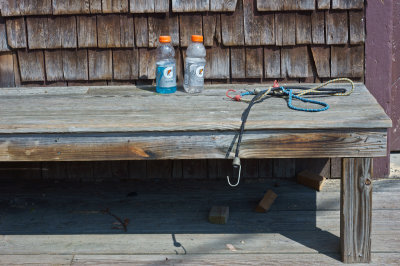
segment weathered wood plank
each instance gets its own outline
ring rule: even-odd
[[[333,11],[328,11],[325,13],[326,33],[326,43],[329,44],[346,44],[348,41],[348,17],[347,12],[342,12],[344,11],[339,12]]]
[[[203,24],[202,23],[202,15],[188,14],[181,14],[179,17],[179,29],[180,47],[188,47],[191,42],[191,35],[203,35],[202,29],[203,28],[198,26]]]
[[[171,43],[174,47],[179,45],[179,25],[178,16],[172,14],[166,13],[168,14],[160,14],[148,16],[148,47],[157,47],[159,43],[159,36],[163,35],[167,35],[171,36]]]
[[[330,9],[331,4],[331,0],[318,0],[318,9]]]
[[[312,30],[311,15],[306,13],[296,13],[296,44],[310,44],[312,40]]]
[[[45,73],[44,66],[44,60],[43,51],[26,51],[18,50],[18,58],[21,76],[21,81],[25,82],[30,81],[43,81],[45,78],[44,71]]]
[[[88,54],[86,49],[81,49],[77,50],[62,50],[63,58],[63,75],[65,80],[88,80]]]
[[[330,63],[330,54],[331,52],[329,47],[311,47],[312,54],[315,65],[317,71],[318,77],[322,78],[329,77],[331,76]]]
[[[332,0],[332,9],[363,9],[364,7],[364,0]]]
[[[155,61],[156,63],[155,49],[149,49],[141,48],[143,49],[139,49],[139,78],[142,79],[155,79]]]
[[[134,25],[133,16],[131,15],[125,14],[121,14],[120,17],[120,39],[121,47],[124,47],[129,48],[134,47],[135,40],[134,39],[135,32],[134,31]]]
[[[60,28],[60,36],[61,46],[64,48],[73,48],[77,47],[76,17],[74,16],[60,16],[60,17],[55,18],[59,20]]]
[[[246,45],[275,45],[275,31],[274,14],[263,14],[257,11],[254,5],[256,3],[252,0],[243,0],[244,20],[244,36]]]
[[[277,46],[288,45],[295,45],[296,43],[296,17],[289,13],[275,13],[275,30],[276,44]]]
[[[364,74],[364,46],[331,46],[331,77],[362,77]]]
[[[86,14],[90,13],[90,1],[88,0],[82,0],[84,1],[78,0],[52,0],[52,5],[53,13],[54,15],[69,14]]]
[[[23,17],[20,17],[16,18],[8,18],[6,21],[7,35],[7,39],[8,45],[12,48],[23,48],[27,47],[26,36],[25,21]]]
[[[2,3],[1,10],[2,16],[12,16],[35,15],[46,15],[52,13],[52,5],[51,0],[17,0],[19,1],[13,0],[4,0]]]
[[[98,14],[102,13],[102,0],[89,0],[90,9],[90,13],[93,14]]]
[[[0,86],[5,87],[14,87],[15,85],[14,69],[13,60],[13,54],[9,53],[3,53],[5,54],[0,54]]]
[[[270,47],[265,47],[264,50],[264,74],[265,78],[277,78],[281,77],[281,52],[280,48],[274,47],[268,48]]]
[[[227,11],[231,12],[235,11],[237,3],[237,0],[210,0],[210,11],[223,11],[221,12]]]
[[[77,19],[77,29],[78,47],[82,48],[83,47],[97,47],[97,17],[95,16],[78,16]]]
[[[263,69],[263,48],[261,47],[246,47],[246,78],[262,78],[264,70]]]
[[[318,12],[313,12],[311,16],[312,32],[312,43],[315,44],[325,44],[325,16],[324,12],[316,11]]]
[[[120,16],[115,14],[111,15],[97,15],[97,22],[98,48],[110,48],[121,47],[121,39]]]
[[[210,0],[198,0],[194,1],[190,0],[172,0],[172,11],[175,12],[191,12],[208,11],[210,6],[209,1]]]
[[[128,0],[102,0],[102,12],[105,13],[124,13],[128,12],[129,8],[128,4]]]
[[[25,264],[38,265],[69,265],[70,263],[73,259],[73,255],[1,255],[0,260],[2,264],[9,265],[21,265]]]
[[[138,68],[139,70],[138,61],[139,61],[137,49],[132,50],[113,50],[113,78],[117,80],[126,80],[137,79],[139,75],[138,74]]]
[[[154,13],[155,5],[155,1],[153,0],[130,0],[130,12],[133,13]]]
[[[63,58],[62,51],[60,50],[45,50],[45,56],[46,76],[46,80],[49,81],[57,81],[62,80],[64,79],[63,70]]]
[[[235,79],[238,78],[245,78],[246,76],[246,49],[242,47],[236,48],[231,46],[230,51],[231,72],[231,77]]]
[[[242,1],[239,1],[235,12],[228,14],[221,14],[221,29],[222,41],[225,46],[229,46],[242,45],[244,44],[244,14]]]
[[[353,44],[357,44],[364,43],[365,41],[365,34],[364,11],[349,11],[349,15],[350,21],[349,19],[350,29],[350,43]]]
[[[111,80],[112,78],[112,51],[110,50],[89,50],[88,53],[89,75],[89,79],[92,80]]]
[[[341,201],[340,222],[341,228],[341,250],[343,263],[352,263],[361,262],[368,263],[371,259],[371,227],[372,205],[372,182],[371,178],[372,172],[372,158],[344,158],[342,164]]]
[[[281,48],[281,73],[284,78],[286,76],[292,78],[308,77],[313,75],[311,68],[310,57],[307,46],[299,46],[291,48]]]
[[[279,0],[256,0],[257,2],[257,9],[260,11],[271,11],[292,10],[314,10],[315,8],[315,0],[283,0],[285,1]]]
[[[49,36],[47,18],[45,17],[29,17],[26,19],[27,27],[28,43],[29,49],[42,49],[47,47],[47,39]],[[59,47],[55,47],[60,49],[60,41],[59,43]],[[51,36],[55,38],[57,37],[55,36]]]
[[[16,87],[20,87],[21,85],[21,80],[19,66],[17,53],[13,53],[13,61],[14,77],[15,85]]]
[[[5,21],[4,19],[0,17],[0,52],[9,51],[10,51],[10,48],[8,46],[7,41],[6,26]]]
[[[154,12],[157,13],[168,13],[169,11],[169,0],[154,0]]]
[[[205,74],[204,74],[206,79],[226,79],[230,77],[230,65],[229,48],[216,46],[217,47],[207,48],[206,51],[206,60],[207,64],[205,70]]]
[[[214,40],[216,37],[216,30],[221,30],[216,28],[217,24],[217,19],[221,19],[219,14],[204,14],[203,16],[202,14],[203,27],[204,45],[207,46],[213,46],[214,42]]]
[[[149,42],[148,21],[147,16],[140,15],[136,15],[134,18],[135,37],[136,43],[136,47],[148,47],[149,43]]]
[[[106,160],[190,159],[225,158],[235,132],[226,133],[190,134],[175,135],[171,134],[159,134],[152,136],[146,136],[146,134],[133,134],[129,136],[122,134],[115,134],[111,136],[103,134],[73,135],[63,135],[59,134],[35,136],[31,135],[23,137],[0,137],[3,144],[0,148],[0,161],[55,161],[72,160],[76,161],[87,160],[99,161]],[[329,156],[345,157],[354,156],[383,156],[386,146],[381,141],[386,139],[386,132],[359,132],[355,133],[343,132],[329,132],[305,133],[300,131],[291,133],[281,132],[260,134],[248,132],[244,135],[239,156],[243,158],[325,158]],[[293,177],[295,173],[294,159],[286,159],[274,161],[274,177]],[[228,154],[229,158],[234,158],[234,150]],[[210,139],[215,138],[214,142],[210,144]]]

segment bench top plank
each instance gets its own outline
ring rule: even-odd
[[[190,95],[181,91],[170,95],[160,95],[155,93],[153,87],[147,86],[140,87],[132,86],[63,87],[42,87],[4,88],[0,89],[0,133],[6,134],[31,133],[90,133],[135,132],[208,131],[220,130],[227,131],[238,130],[241,122],[241,114],[248,104],[239,102],[234,102],[226,98],[225,93],[227,89],[233,88],[238,90],[246,88],[266,88],[266,85],[209,85],[201,95]],[[331,107],[327,111],[315,113],[294,111],[288,108],[285,100],[281,98],[271,98],[254,106],[249,116],[246,126],[247,130],[313,129],[319,130],[332,129],[380,129],[392,127],[391,121],[384,111],[363,84],[357,84],[354,92],[351,96],[339,97],[322,97],[314,98],[328,103]],[[332,88],[350,88],[344,84],[331,84]],[[302,87],[311,87],[313,84],[298,84]]]

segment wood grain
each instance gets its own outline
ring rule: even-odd
[[[230,50],[230,54],[231,72],[231,76],[233,79],[240,78],[245,78],[246,76],[246,49],[239,47],[240,48],[231,47]]]
[[[217,20],[220,20],[220,15],[218,14],[204,14],[203,16],[202,14],[203,28],[204,46],[213,46],[214,42],[216,38],[216,31],[220,32],[220,28],[217,29]]]
[[[0,54],[0,86],[3,87],[14,87],[15,85],[14,69],[13,58],[13,54],[9,53],[2,53],[4,54]]]
[[[130,0],[130,12],[133,13],[154,13],[155,5],[155,0]]]
[[[111,15],[97,15],[98,48],[110,48],[121,47],[121,39],[120,16],[115,14]]]
[[[298,46],[291,48],[281,48],[281,72],[283,77],[287,76],[288,77],[292,78],[307,77],[312,76],[312,72],[311,67],[310,58],[307,46]]]
[[[222,12],[226,11],[231,12],[235,11],[237,3],[237,0],[209,0],[210,2],[210,11],[222,11]]]
[[[129,1],[127,0],[102,0],[102,12],[105,13],[124,13],[128,12],[129,8]]]
[[[331,46],[331,77],[362,77],[364,72],[364,46]]]
[[[341,203],[340,219],[341,237],[341,250],[343,263],[368,263],[371,259],[371,225],[372,203],[372,182],[371,178],[372,172],[372,158],[345,158],[342,162]]]
[[[2,16],[13,16],[36,15],[41,15],[52,14],[52,4],[51,0],[29,0],[31,1],[23,0],[17,0],[19,1],[11,0],[4,0],[2,3],[1,10]]]
[[[6,26],[5,21],[4,19],[0,17],[0,52],[9,51],[10,51],[10,48],[8,47],[7,40]]]
[[[90,12],[92,14],[97,14],[102,13],[102,0],[89,0]]]
[[[274,14],[264,14],[257,11],[253,0],[243,0],[244,20],[244,36],[246,45],[275,45],[275,27]]]
[[[82,0],[52,0],[52,5],[53,13],[54,15],[69,14],[86,14],[90,13],[90,1],[88,0],[80,1]]]
[[[312,34],[312,43],[315,44],[325,44],[325,13],[320,11],[316,11],[318,12],[314,12],[311,14]]]
[[[149,43],[149,42],[148,21],[147,16],[141,15],[137,15],[134,17],[134,21],[135,27],[134,25],[135,33],[136,47],[148,47]]]
[[[138,65],[139,61],[137,48],[133,50],[113,50],[113,78],[117,80],[128,80],[137,79],[139,75],[138,74],[138,70],[139,66]]]
[[[157,13],[168,13],[169,11],[169,0],[154,0],[154,12]]]
[[[289,13],[275,13],[275,30],[276,44],[277,46],[294,45],[296,44],[296,17]]]
[[[264,74],[265,78],[277,78],[281,77],[281,51],[279,48],[275,47],[265,47],[264,50]]]
[[[349,15],[350,33],[350,43],[353,44],[357,44],[364,43],[365,41],[365,22],[364,24],[365,19],[364,15],[364,11],[349,11]]]
[[[314,10],[315,8],[315,0],[283,0],[285,1],[279,0],[256,0],[257,2],[257,9],[260,11],[271,11],[292,10]]]
[[[76,50],[62,50],[63,58],[63,74],[65,80],[88,80],[88,53],[86,49],[80,49]]]
[[[227,14],[221,14],[221,28],[222,42],[225,46],[229,46],[244,45],[244,14],[242,1],[239,1],[235,12]]]
[[[311,15],[306,13],[296,13],[296,44],[310,44],[312,41],[312,32]]]
[[[330,48],[328,47],[323,47],[317,46],[319,47],[311,47],[312,54],[318,77],[325,78],[325,77],[329,77],[331,76],[330,63]]]
[[[120,17],[120,39],[121,47],[130,48],[134,47],[135,40],[134,39],[135,32],[134,31],[134,25],[133,16],[131,15],[125,14],[121,14]]]
[[[346,44],[348,41],[348,17],[347,12],[342,12],[344,11],[339,12],[335,11],[328,11],[325,13],[326,33],[326,43],[329,44]]]
[[[211,79],[226,79],[230,77],[230,65],[229,48],[224,47],[220,46],[214,46],[214,47],[206,49],[206,60],[207,64],[205,68],[205,74],[204,74],[206,79],[210,78]]]
[[[211,131],[202,133],[170,134],[112,134],[59,134],[27,135],[23,137],[13,137],[1,136],[0,140],[3,144],[0,148],[0,161],[76,161],[89,160],[93,161],[112,160],[158,160],[181,159],[193,159],[234,158],[234,150],[227,155],[231,143],[235,133],[231,132],[216,133]],[[244,135],[239,156],[243,158],[307,158],[384,156],[386,145],[386,131],[356,131],[320,131],[308,133],[304,131],[280,131],[270,133],[264,132],[253,132],[249,131]],[[274,177],[293,177],[295,174],[294,159],[279,160],[274,161]],[[196,176],[205,177],[207,171],[196,172]],[[184,163],[184,176],[188,175],[186,168],[188,164]]]
[[[91,80],[108,80],[112,79],[112,51],[110,50],[91,50],[91,48],[88,52],[89,78]]]
[[[332,9],[363,9],[364,7],[364,0],[332,0]]]
[[[23,17],[20,17],[16,18],[10,18],[6,20],[7,38],[8,45],[12,48],[23,48],[27,47],[25,21]]]
[[[142,48],[140,49],[139,50],[139,78],[142,79],[155,79],[155,61],[156,63],[155,49],[146,49]]]
[[[208,11],[210,6],[209,1],[211,0],[198,0],[194,1],[190,0],[172,0],[172,11],[175,12],[193,12]]]
[[[246,47],[246,78],[262,78],[263,76],[263,48],[261,47],[254,48],[252,47]]]
[[[44,62],[44,58],[43,51],[26,51],[18,50],[18,60],[20,69],[21,77],[21,82],[34,81],[43,81],[45,78]]]
[[[330,9],[331,5],[331,0],[318,0],[318,9]]]
[[[78,16],[77,19],[77,31],[78,45],[80,48],[85,47],[97,47],[97,17],[95,16]]]
[[[45,50],[45,58],[46,76],[46,80],[51,81],[57,81],[62,80],[64,79],[63,70],[63,55],[61,50]]]

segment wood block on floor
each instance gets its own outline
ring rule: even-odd
[[[320,175],[305,170],[297,174],[297,181],[298,183],[314,189],[318,191],[320,191],[322,188],[326,179],[326,178]]]
[[[226,224],[228,220],[229,216],[229,207],[227,206],[213,206],[210,211],[209,216],[209,222],[215,224]]]
[[[271,190],[268,190],[265,194],[263,198],[259,203],[255,210],[257,212],[264,212],[268,211],[274,202],[278,195]]]

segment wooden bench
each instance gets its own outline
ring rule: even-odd
[[[233,158],[235,137],[241,124],[241,115],[247,104],[229,101],[225,96],[226,89],[255,88],[261,86],[227,85],[209,86],[201,95],[191,95],[181,92],[171,95],[156,95],[152,87],[139,87],[130,86],[46,88],[41,87],[25,88],[4,88],[0,90],[0,161],[77,161],[100,160],[136,160]],[[357,84],[354,94],[347,97],[327,97],[323,98],[331,107],[328,111],[316,113],[298,112],[288,108],[284,99],[272,98],[254,106],[248,119],[240,150],[240,158],[342,158],[341,207],[340,217],[341,225],[341,249],[343,262],[370,262],[371,205],[372,187],[371,181],[372,157],[386,156],[387,146],[387,128],[391,127],[391,122],[377,102],[362,84]],[[342,87],[345,85],[331,85],[331,87]]]

